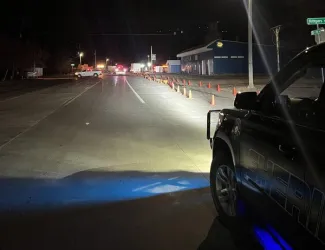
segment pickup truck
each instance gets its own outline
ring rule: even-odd
[[[75,76],[79,77],[77,78],[86,77],[92,77],[90,76],[97,77],[102,76],[102,71],[100,70],[82,70],[84,71],[75,72]]]
[[[233,109],[213,110],[209,111],[207,118],[207,138],[212,149],[212,160],[210,172],[210,184],[213,201],[218,212],[224,223],[236,221],[243,225],[242,221],[253,221],[253,231],[263,246],[269,245],[268,249],[304,249],[308,246],[313,246],[312,249],[325,249],[325,167],[324,163],[325,147],[325,85],[324,81],[325,55],[325,43],[305,49],[277,73],[258,95],[256,92],[249,92],[237,93]],[[212,112],[219,116],[213,130],[214,134],[210,134]]]

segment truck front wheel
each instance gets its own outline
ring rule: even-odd
[[[221,150],[215,153],[214,158],[211,165],[210,174],[210,186],[213,200],[218,213],[221,218],[229,221],[237,218],[237,202],[238,198],[237,185],[235,170],[230,154],[224,150]]]
[[[81,78],[82,77],[81,74],[78,74],[78,78]]]
[[[97,78],[98,76],[98,74],[96,72],[93,76]]]

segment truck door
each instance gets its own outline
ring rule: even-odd
[[[242,121],[240,144],[240,163],[243,168],[242,177],[245,195],[256,212],[270,225],[274,227],[283,238],[297,249],[304,249],[312,244],[315,246],[315,238],[308,231],[308,225],[316,237],[324,237],[322,224],[321,211],[324,200],[324,188],[321,184],[323,179],[316,179],[325,177],[321,158],[325,151],[322,146],[324,137],[324,133],[316,125],[324,124],[317,114],[323,115],[325,110],[320,111],[318,98],[322,85],[315,81],[315,77],[308,78],[309,74],[309,67],[303,75],[295,80],[279,95],[261,100],[260,109]],[[311,211],[311,203],[314,208]]]
[[[320,68],[319,66],[313,75],[313,81],[319,82],[321,86],[317,89],[321,89],[317,100],[310,104],[313,108],[307,108],[305,103],[304,105],[300,104],[302,117],[306,117],[299,122],[299,128],[304,135],[304,144],[306,157],[308,158],[308,162],[306,172],[306,181],[309,187],[308,191],[310,196],[309,212],[306,225],[306,229],[310,235],[312,235],[316,242],[312,242],[313,246],[318,246],[313,249],[325,249],[325,166],[324,162],[325,150],[324,143],[325,145],[325,86],[322,80]]]
[[[305,167],[299,155],[291,126],[286,120],[281,117],[273,116],[261,113],[253,113],[241,121],[240,144],[240,164],[242,167],[241,175],[243,195],[253,210],[257,218],[266,223],[271,224],[280,232],[294,234],[300,226],[293,218],[295,212],[293,207],[299,207],[303,210],[306,202],[304,196],[303,190],[294,191],[293,183],[304,183],[304,179]]]

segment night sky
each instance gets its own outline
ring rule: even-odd
[[[1,35],[40,46],[51,55],[66,53],[75,60],[79,61],[76,54],[79,49],[85,52],[85,61],[91,64],[93,60],[93,52],[96,48],[99,60],[109,56],[114,62],[129,63],[134,61],[145,60],[150,51],[150,45],[153,45],[154,51],[157,55],[158,62],[163,62],[167,59],[174,59],[177,53],[185,49],[205,43],[209,34],[209,24],[219,21],[219,30],[223,39],[232,40],[247,41],[247,19],[243,0],[216,0],[186,1],[182,0],[146,1],[134,0],[98,1],[94,0],[82,1],[71,0],[41,1],[34,0],[21,3],[10,2],[2,3],[1,28]],[[272,44],[272,33],[270,27],[280,24],[284,25],[281,35],[281,41],[283,46],[290,50],[299,50],[314,43],[310,33],[311,27],[306,25],[306,17],[325,16],[325,0],[253,0],[254,8],[254,24],[261,43]],[[126,34],[152,34],[150,35],[124,35]]]

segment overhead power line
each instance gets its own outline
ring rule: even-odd
[[[95,36],[170,36],[175,35],[172,33],[166,33],[162,34],[152,33],[99,33],[95,34],[97,33],[93,33],[88,35]]]

